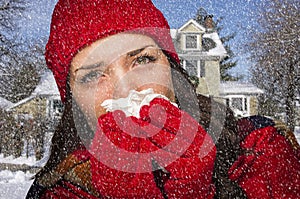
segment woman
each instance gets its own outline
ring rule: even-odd
[[[247,146],[240,144],[239,130],[243,133],[250,129],[238,129],[236,122],[229,109],[203,96],[197,96],[186,74],[182,69],[170,36],[168,24],[159,10],[148,0],[139,1],[119,0],[112,1],[100,0],[78,0],[74,1],[60,0],[55,7],[52,19],[50,36],[46,50],[47,65],[53,72],[65,106],[62,120],[52,139],[51,155],[46,165],[37,175],[34,183],[28,193],[27,198],[213,198],[256,197],[257,189],[248,185],[257,180],[252,176],[247,182],[247,174],[253,172],[251,164],[246,165],[248,169],[241,169],[248,157],[244,152]],[[299,180],[299,162],[294,156],[283,153],[283,157],[295,163],[296,169],[291,169],[291,177],[285,176],[285,182]],[[267,124],[267,132],[275,136],[283,148],[292,154],[292,149],[283,137],[278,137],[271,124]],[[276,194],[286,194],[294,197],[298,189],[293,189],[287,193],[283,188]],[[253,142],[259,137],[253,128],[249,133]],[[259,178],[263,184],[274,187],[267,179]],[[269,188],[262,187],[263,192]]]

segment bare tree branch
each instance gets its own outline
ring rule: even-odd
[[[288,126],[292,129],[294,128],[296,119],[295,110],[295,101],[298,95],[299,98],[299,86],[300,88],[299,77],[300,70],[299,63],[300,53],[299,55],[300,38],[299,34],[300,16],[298,8],[299,8],[300,2],[296,0],[268,0],[266,6],[260,10],[260,17],[258,21],[261,27],[262,31],[253,34],[251,42],[248,44],[247,48],[251,53],[250,59],[257,64],[251,68],[254,83],[266,91],[266,92],[262,100],[263,108],[261,111],[262,114],[268,114],[272,116],[276,116],[280,113],[285,113]],[[263,102],[268,102],[264,104]]]

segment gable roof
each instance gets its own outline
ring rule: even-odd
[[[14,105],[13,104],[13,103],[4,98],[0,97],[0,109],[6,109]]]
[[[6,108],[6,110],[10,110],[21,105],[26,103],[32,100],[37,97],[48,97],[55,96],[59,97],[60,94],[53,75],[51,71],[47,69],[41,77],[40,82],[36,87],[29,97],[25,98],[14,104],[9,107]]]
[[[220,94],[221,96],[230,95],[240,95],[238,94],[245,95],[255,95],[262,94],[263,92],[263,90],[250,83],[245,83],[234,81],[228,81],[224,82],[221,82],[220,87]]]
[[[194,26],[198,29],[199,29],[199,32],[203,32],[203,34],[206,30],[203,26],[198,23],[193,19],[191,19],[187,22],[177,30],[181,31],[185,29],[185,28],[192,24]]]
[[[36,97],[32,95],[28,97],[23,99],[9,107],[6,108],[7,111],[14,109],[14,108],[19,106],[20,105],[24,104],[30,101]]]
[[[51,71],[49,70],[47,70],[41,77],[41,78],[40,82],[32,93],[31,95],[36,96],[44,96],[59,95],[59,91],[57,86],[53,75]]]

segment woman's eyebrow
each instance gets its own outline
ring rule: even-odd
[[[138,54],[144,50],[149,47],[156,47],[153,45],[148,45],[146,46],[145,46],[141,48],[131,51],[130,51],[126,54],[129,56],[134,56]]]
[[[94,69],[100,67],[105,66],[105,63],[101,61],[102,62],[95,63],[90,65],[86,65],[76,69],[74,72],[76,73],[78,70],[83,70]]]
[[[107,65],[105,63],[101,61],[102,62],[99,62],[94,64],[82,66],[83,67],[78,68],[74,71],[75,73],[80,70],[84,70],[93,69],[103,66]],[[154,45],[148,45],[144,46],[141,48],[131,51],[128,52],[127,55],[132,57],[133,56],[134,56],[138,54],[144,50],[149,47],[157,47]]]

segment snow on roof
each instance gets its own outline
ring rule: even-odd
[[[38,96],[40,96],[59,95],[59,91],[57,86],[53,75],[51,71],[47,70],[41,77],[40,83],[37,86],[31,95]]]
[[[14,105],[13,104],[13,103],[9,101],[4,98],[0,97],[0,109],[6,109]]]
[[[53,75],[51,71],[47,70],[41,77],[40,82],[32,93],[29,97],[23,99],[9,107],[6,108],[6,110],[9,110],[19,106],[20,105],[24,104],[38,96],[59,96],[59,92]]]
[[[178,30],[176,29],[170,29],[170,34],[172,39],[176,39],[176,34],[177,36]]]
[[[221,82],[220,87],[220,95],[224,95],[237,94],[262,94],[263,92],[264,91],[258,88],[254,85],[250,83],[244,83],[233,81],[228,81],[226,82]]]
[[[35,96],[32,96],[32,95],[28,97],[23,99],[9,107],[6,108],[7,111],[8,109],[8,111],[15,108],[15,107],[19,107],[18,106],[27,102],[33,99],[34,99]]]
[[[224,57],[228,54],[227,53],[223,45],[217,32],[213,32],[211,33],[207,33],[203,34],[203,38],[207,38],[211,39],[216,43],[216,47],[215,47],[211,49],[207,52],[205,53],[208,55],[215,56],[219,56]]]

